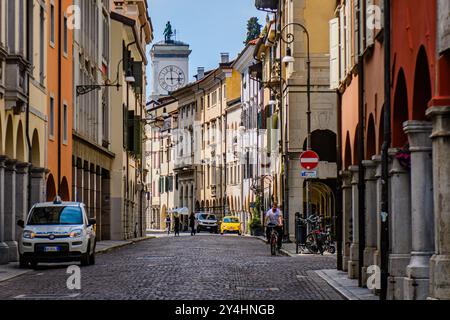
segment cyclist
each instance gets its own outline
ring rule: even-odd
[[[278,250],[280,250],[282,246],[283,224],[283,216],[281,211],[278,207],[276,202],[274,202],[272,208],[268,210],[265,217],[266,235],[268,243],[269,244],[270,244],[270,240],[272,229],[276,229],[275,230],[278,234]]]

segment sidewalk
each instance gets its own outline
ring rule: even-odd
[[[123,241],[114,241],[110,240],[97,242],[96,247],[96,254],[102,254],[118,248],[149,239],[154,238],[150,236],[129,240]],[[35,270],[31,269],[23,269],[19,268],[19,262],[11,263],[5,265],[0,265],[0,283],[17,277]]]
[[[348,278],[348,274],[344,272],[333,269],[331,270],[319,270],[314,272],[319,276],[338,292],[345,298],[348,300],[379,300],[379,297],[372,293],[372,291],[366,288],[362,288],[358,286],[358,280],[353,280]],[[291,243],[283,243],[283,246],[281,252],[283,254],[290,257],[306,257],[310,255],[308,254],[301,253],[301,249],[299,249],[299,254],[296,253],[296,246],[295,241]],[[253,236],[253,237],[265,242],[266,242],[266,238],[262,236]],[[330,254],[325,252],[324,256],[333,256]]]
[[[334,270],[320,270],[316,271],[317,275],[323,279],[331,286],[347,299],[350,300],[379,300],[379,297],[372,293],[370,289],[358,287],[358,280],[353,280],[348,278],[348,273],[344,272],[332,269]]]

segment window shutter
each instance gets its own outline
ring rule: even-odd
[[[373,27],[371,28],[368,27],[366,22],[366,43],[368,48],[374,44],[374,40],[375,30]],[[376,13],[373,9],[373,4],[374,4],[373,0],[366,0],[366,16],[373,15],[377,14]],[[373,26],[373,21],[371,17],[370,25]],[[370,21],[366,19],[365,19],[365,21]]]
[[[339,86],[339,17],[334,19],[330,20],[330,65],[330,89],[337,89]]]
[[[360,27],[360,22],[358,14],[360,9],[363,10],[359,6],[361,2],[361,4],[365,1],[363,0],[353,0],[353,12],[352,16],[353,34],[352,32],[353,38],[352,62],[352,67],[357,63],[358,55],[362,53],[362,51],[360,45],[360,31],[362,30]],[[360,19],[364,21],[364,18]],[[362,10],[361,13],[362,15]]]
[[[142,94],[143,92],[142,88],[143,86],[143,70],[142,72],[143,67],[142,66],[142,62],[133,62],[133,75],[135,79],[135,81],[133,84],[136,94]]]
[[[136,116],[134,120],[134,152],[138,159],[141,158],[142,154],[142,131],[143,129],[141,120],[139,116]]]
[[[340,11],[340,41],[339,39],[340,47],[340,79],[341,81],[345,79],[346,75],[346,66],[345,59],[346,61],[345,48],[345,40],[346,36],[345,31],[345,13],[344,15],[345,6],[341,6]]]
[[[359,10],[361,11],[361,18],[358,25],[359,25],[360,34],[359,34],[361,46],[357,46],[359,47],[359,54],[362,54],[367,46],[366,31],[367,33],[366,22],[366,0],[360,0],[360,6]]]
[[[350,1],[347,1],[345,8],[345,13],[346,29],[345,31],[346,35],[345,39],[346,57],[345,55],[346,63],[346,74],[350,73],[351,69],[351,34],[352,24],[351,5]]]

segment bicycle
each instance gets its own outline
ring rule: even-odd
[[[272,256],[275,256],[278,250],[278,233],[275,228],[277,226],[274,224],[268,224],[267,227],[271,229],[269,242]]]
[[[323,237],[322,232],[320,229],[320,225],[322,218],[318,216],[314,215],[306,219],[302,219],[303,223],[307,224],[312,226],[312,231],[307,235],[305,245],[306,249],[310,252],[314,254],[318,253],[323,254],[324,250],[323,243]]]

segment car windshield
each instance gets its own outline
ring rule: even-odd
[[[239,223],[239,220],[236,218],[224,218],[224,223]]]
[[[61,206],[59,207],[38,207],[34,209],[30,215],[28,222],[28,225],[83,225],[83,218],[81,208],[77,207],[67,207]]]
[[[216,216],[212,214],[200,214],[199,217],[200,220],[216,220]]]

